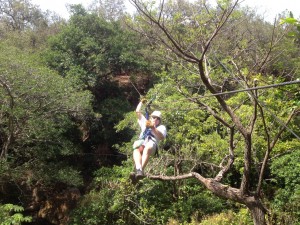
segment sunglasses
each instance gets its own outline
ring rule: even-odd
[[[154,119],[161,119],[159,117],[153,116],[151,117]]]

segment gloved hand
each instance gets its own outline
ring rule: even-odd
[[[147,103],[147,99],[143,97],[142,97],[140,101],[144,104]]]
[[[146,128],[153,128],[154,127],[154,123],[149,120],[147,120],[146,123]]]

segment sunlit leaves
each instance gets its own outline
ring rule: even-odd
[[[275,185],[279,188],[276,191],[275,202],[274,200],[273,206],[277,212],[279,217],[287,217],[286,220],[291,220],[291,223],[295,223],[299,222],[299,212],[300,204],[299,206],[300,194],[300,183],[299,176],[300,178],[299,170],[300,172],[299,155],[299,142],[297,148],[291,149],[291,153],[283,154],[279,157],[274,158],[271,168],[272,170],[272,174],[277,176],[273,178],[276,183]]]
[[[24,216],[22,213],[24,210],[25,209],[21,206],[10,204],[3,204],[5,205],[0,205],[0,224],[3,225],[12,225],[10,224],[16,225],[20,225],[25,222],[29,223],[30,222],[32,221],[32,217],[28,216]]]

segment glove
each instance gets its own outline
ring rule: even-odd
[[[154,124],[149,120],[147,120],[146,123],[146,128],[153,128],[154,126]]]
[[[145,98],[141,98],[141,100],[140,100],[143,104],[147,103],[147,99]]]

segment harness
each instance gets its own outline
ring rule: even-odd
[[[158,151],[158,147],[157,142],[155,137],[151,132],[151,128],[146,128],[144,132],[143,131],[143,135],[139,138],[142,139],[146,140],[147,138],[153,140],[156,146],[155,156],[159,156]],[[152,102],[155,98],[155,95],[149,102],[146,106],[145,109],[145,117],[148,121],[149,119],[149,113],[150,107],[152,103]]]

